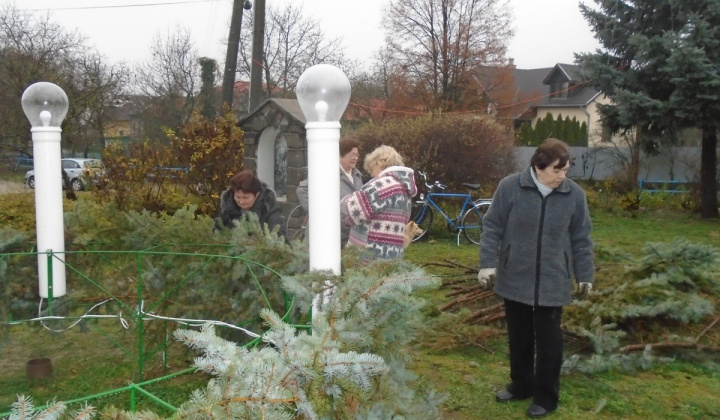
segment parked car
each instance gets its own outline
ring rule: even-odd
[[[71,188],[75,191],[79,191],[85,189],[88,183],[91,183],[102,175],[104,169],[101,161],[97,159],[77,158],[63,158],[61,161],[61,167],[67,173]],[[24,182],[31,188],[35,188],[35,181],[34,170],[30,170],[25,175]],[[67,188],[63,180],[63,188]]]

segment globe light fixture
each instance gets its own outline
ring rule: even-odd
[[[296,90],[298,102],[308,122],[334,122],[338,124],[349,102],[351,90],[350,83],[346,75],[337,67],[326,64],[319,64],[306,69],[298,80]]]
[[[36,229],[37,237],[39,292],[41,297],[52,299],[66,294],[64,226],[63,215],[61,151],[61,124],[67,113],[69,105],[68,97],[59,86],[46,82],[38,82],[28,87],[24,92],[21,99],[22,108],[32,126],[33,156],[35,176]]]
[[[339,159],[340,119],[349,101],[351,88],[348,78],[339,68],[326,64],[318,64],[305,70],[298,80],[296,90],[298,102],[306,118],[306,136],[308,145],[309,247],[310,271],[329,271],[336,275],[341,274],[341,241],[339,204],[340,200]],[[321,304],[327,300],[327,296],[316,296],[313,303],[314,313],[321,310]]]
[[[67,113],[69,106],[68,98],[64,91],[58,86],[52,83],[46,82],[38,82],[28,87],[24,92],[21,99],[22,108],[33,128],[38,127],[55,127],[59,128]],[[49,118],[49,120],[44,120],[43,116]]]

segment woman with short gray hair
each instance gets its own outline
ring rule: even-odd
[[[364,249],[365,259],[402,259],[404,254],[405,229],[409,219],[412,203],[411,199],[417,192],[413,170],[404,166],[403,159],[395,149],[389,146],[382,145],[365,157],[364,168],[374,177],[357,191],[342,198],[341,204],[342,218],[345,225],[351,226],[348,242],[348,246],[357,246]]]
[[[532,398],[532,403],[526,412],[529,417],[538,418],[553,412],[557,407],[559,399],[559,377],[563,359],[563,340],[561,328],[562,307],[572,302],[573,276],[581,293],[586,295],[592,288],[594,273],[593,243],[590,236],[592,229],[585,193],[579,185],[565,176],[571,165],[569,147],[561,140],[551,138],[546,140],[536,149],[528,167],[501,180],[483,222],[480,249],[480,268],[477,279],[482,287],[490,287],[494,280],[494,291],[504,299],[510,358],[510,384],[496,395],[496,400],[501,403]]]

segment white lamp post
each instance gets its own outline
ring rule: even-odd
[[[60,126],[67,113],[69,104],[68,97],[59,86],[46,82],[39,82],[30,86],[24,91],[21,101],[23,110],[32,125],[33,154],[34,158],[37,246],[39,253],[52,252],[51,264],[48,260],[48,254],[38,254],[39,293],[42,298],[51,298],[63,296],[66,292],[65,277],[65,255],[61,163],[61,130]]]
[[[306,69],[298,80],[296,90],[298,102],[306,118],[306,135],[308,144],[309,236],[310,270],[329,270],[339,276],[341,269],[340,219],[339,174],[339,160],[340,119],[349,101],[351,85],[347,77],[338,67],[326,64],[319,64]]]

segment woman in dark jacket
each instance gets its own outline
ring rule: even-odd
[[[533,398],[527,413],[529,417],[543,417],[556,409],[559,398],[559,376],[562,363],[563,343],[561,328],[562,307],[572,302],[573,277],[582,293],[591,291],[594,275],[593,243],[590,236],[592,228],[584,191],[579,185],[565,176],[570,166],[570,152],[566,144],[559,139],[546,139],[536,150],[527,168],[501,180],[484,220],[481,240],[479,281],[482,287],[489,286],[495,277],[494,291],[504,299],[510,357],[510,385],[495,396],[498,402]]]
[[[257,214],[260,224],[265,225],[272,231],[277,225],[279,228],[278,235],[286,237],[283,221],[281,208],[277,203],[274,191],[261,181],[250,171],[246,170],[238,173],[231,178],[229,188],[221,194],[219,219],[223,226],[230,228],[234,226],[234,221],[239,220],[245,215],[250,212]]]

